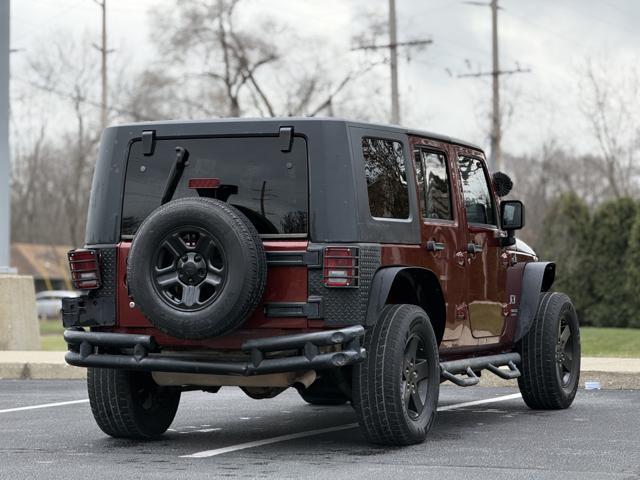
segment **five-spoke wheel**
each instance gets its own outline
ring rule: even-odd
[[[423,441],[435,418],[439,391],[440,372],[437,341],[428,316],[424,310],[416,305],[385,305],[375,324],[365,335],[365,346],[368,357],[354,368],[353,383],[353,401],[363,433],[368,440],[374,443],[390,445],[406,445]]]
[[[153,263],[153,279],[155,287],[164,300],[177,308],[189,311],[202,308],[213,302],[224,287],[224,283],[226,276],[226,264],[224,252],[220,244],[211,233],[201,228],[185,226],[167,235],[158,246]]]
[[[559,409],[569,407],[573,401],[578,387],[580,371],[580,340],[578,319],[572,303],[565,294],[554,292],[545,292],[540,295],[537,313],[531,328],[517,345],[522,357],[520,367],[521,373],[518,382],[523,398],[529,407],[539,409]]]

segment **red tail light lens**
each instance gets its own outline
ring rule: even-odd
[[[220,187],[221,183],[220,178],[191,178],[188,182],[188,187],[191,189],[215,189]]]
[[[72,283],[74,288],[80,290],[86,290],[97,289],[101,287],[101,277],[99,255],[95,250],[85,249],[79,249],[68,252],[68,256]]]
[[[325,247],[324,252],[323,278],[325,287],[358,287],[358,249],[354,247]]]

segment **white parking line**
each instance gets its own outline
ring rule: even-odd
[[[449,405],[438,408],[438,411],[445,411],[457,409],[471,406],[480,405],[491,403],[495,403],[509,400],[518,398],[522,398],[520,393],[515,393],[517,394],[512,394],[493,398],[467,402],[462,403],[458,404]]]
[[[269,438],[235,445],[218,449],[199,452],[193,454],[180,456],[183,458],[205,458],[219,455],[235,451],[276,443],[309,436],[317,435],[354,428],[358,426],[357,422],[339,426],[313,430]]]
[[[318,435],[332,432],[350,429],[357,427],[358,423],[352,423],[334,427],[330,427],[274,437],[230,446],[217,449],[209,450],[181,456],[181,458],[207,458],[245,449],[282,442],[299,438]],[[491,398],[449,405],[438,408],[438,411],[447,411],[472,406],[500,402],[518,398],[521,398],[521,393]]]
[[[0,414],[5,413],[9,413],[13,412],[30,410],[47,408],[61,406],[76,404],[85,403],[89,402],[89,399],[84,399],[82,400],[77,400],[64,402],[60,402],[45,404],[35,405],[8,409],[0,410]]]

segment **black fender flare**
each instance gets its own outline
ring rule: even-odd
[[[518,312],[518,321],[513,341],[517,342],[527,334],[533,323],[537,310],[540,293],[548,291],[554,282],[555,276],[555,263],[551,262],[530,262],[525,264],[522,278],[521,289],[521,297]]]
[[[378,270],[375,274],[371,285],[365,323],[368,326],[375,325],[383,308],[394,281],[399,272],[400,272],[410,267],[385,267]]]
[[[426,268],[409,266],[390,266],[379,269],[373,277],[367,308],[366,326],[374,326],[391,294],[401,303],[410,303],[422,307],[428,314],[439,342],[443,337],[446,321],[446,304],[438,277],[434,272]],[[409,281],[411,285],[410,290],[406,290],[407,286],[400,290],[396,290],[396,281],[402,276],[404,281]]]

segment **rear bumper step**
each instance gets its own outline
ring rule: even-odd
[[[507,380],[518,378],[520,376],[520,372],[516,366],[521,360],[520,354],[516,353],[508,353],[496,355],[471,358],[440,363],[441,374],[441,378],[450,381],[459,386],[463,387],[476,385],[480,380],[476,372],[487,369],[496,375]],[[508,366],[509,370],[500,369],[501,366]]]
[[[159,353],[160,349],[152,336],[144,335],[66,330],[63,335],[70,349],[65,356],[66,362],[74,366],[124,369],[128,370],[212,374],[251,375],[286,372],[303,370],[335,368],[357,363],[365,359],[366,353],[361,346],[361,339],[364,334],[364,327],[357,325],[341,329],[249,340],[242,345],[242,350],[250,354],[251,360],[246,362],[234,362],[214,361],[201,357],[188,358]],[[283,350],[298,350],[298,355],[278,358],[265,358],[265,354]],[[342,350],[322,353],[319,347],[340,345]]]

